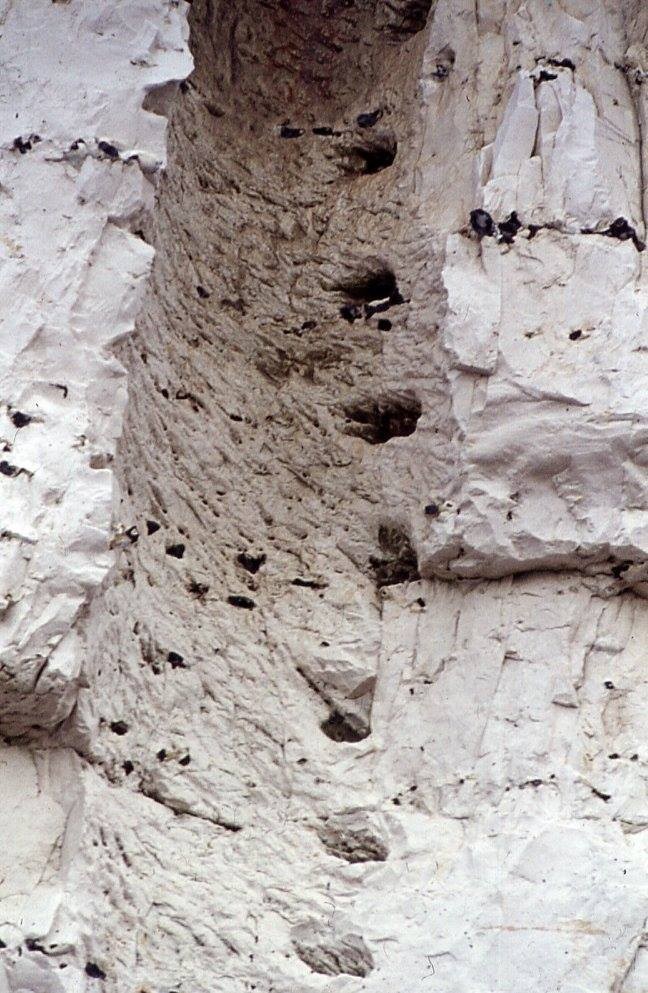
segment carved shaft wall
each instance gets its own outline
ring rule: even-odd
[[[1,2],[0,190],[3,322],[0,589],[0,993],[241,993],[248,992],[644,993],[648,990],[645,707],[646,581],[646,100],[648,15],[639,0],[479,0],[287,0],[279,3],[157,0]]]

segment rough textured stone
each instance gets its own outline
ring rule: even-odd
[[[206,993],[453,990],[459,993],[643,993],[648,982],[648,886],[644,643],[648,635],[644,385],[647,12],[638,0],[497,0],[260,2],[143,0],[6,3],[0,5],[5,72],[0,162],[5,340],[0,704],[3,855],[0,859],[0,993]]]
[[[1,558],[0,711],[4,731],[15,734],[35,725],[52,727],[71,712],[85,654],[75,626],[114,564],[118,536],[111,526],[113,490],[112,463],[126,399],[125,371],[110,352],[110,345],[132,329],[153,254],[149,244],[131,232],[153,201],[153,180],[165,162],[165,119],[141,108],[147,96],[185,76],[192,65],[186,47],[186,23],[176,4],[164,0],[142,0],[114,5],[97,0],[88,4],[6,3],[0,6],[3,95],[0,112],[0,224],[2,228],[2,429],[3,448]]]

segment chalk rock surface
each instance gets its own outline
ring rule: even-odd
[[[641,0],[435,0],[241,0],[0,0],[0,146],[2,453],[0,461],[0,993],[421,993],[645,993],[648,988],[648,826],[645,644],[648,638],[648,348],[646,259],[648,12]]]
[[[5,729],[14,734],[34,725],[51,727],[68,715],[84,659],[74,625],[115,563],[115,543],[111,528],[113,485],[112,463],[126,399],[126,373],[110,352],[110,345],[132,329],[153,254],[150,246],[130,230],[153,202],[152,177],[165,163],[165,119],[142,108],[147,97],[183,78],[191,69],[185,20],[176,4],[158,0],[115,3],[5,3],[0,13],[4,95],[0,107],[2,267],[1,279],[3,445],[2,480],[1,634],[2,677],[0,699]]]

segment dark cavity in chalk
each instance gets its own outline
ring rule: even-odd
[[[378,109],[372,112],[359,114],[356,119],[357,126],[362,129],[372,128],[375,125],[382,115],[382,109]]]
[[[288,125],[282,125],[280,129],[280,137],[286,139],[295,139],[300,137],[304,134],[304,130],[299,128],[292,127]]]
[[[243,595],[229,595],[226,601],[232,606],[239,608],[250,610],[256,606],[255,601],[248,597]]]
[[[11,419],[15,427],[22,428],[28,425],[32,421],[32,417],[23,413],[16,411],[11,414]]]
[[[494,236],[496,230],[494,221],[490,214],[486,211],[482,209],[475,209],[470,212],[470,224],[473,230],[481,237]]]
[[[99,141],[98,146],[99,150],[105,155],[112,160],[119,159],[119,151],[116,146],[106,141]]]

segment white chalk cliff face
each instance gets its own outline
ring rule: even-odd
[[[153,255],[151,247],[131,231],[153,203],[154,178],[165,165],[165,120],[141,108],[147,97],[191,71],[185,20],[177,5],[160,0],[131,3],[15,3],[5,0],[0,11],[4,95],[0,112],[2,261],[2,399],[4,408],[2,477],[2,714],[5,731],[13,733],[35,726],[52,727],[71,711],[85,651],[74,629],[115,561],[115,541],[111,539],[112,463],[126,400],[126,373],[110,352],[110,345],[132,330]]]
[[[0,0],[0,176],[3,453],[0,462],[0,993],[421,993],[646,993],[648,989],[648,678],[648,365],[646,257],[648,10],[640,0],[291,0],[66,0]]]

